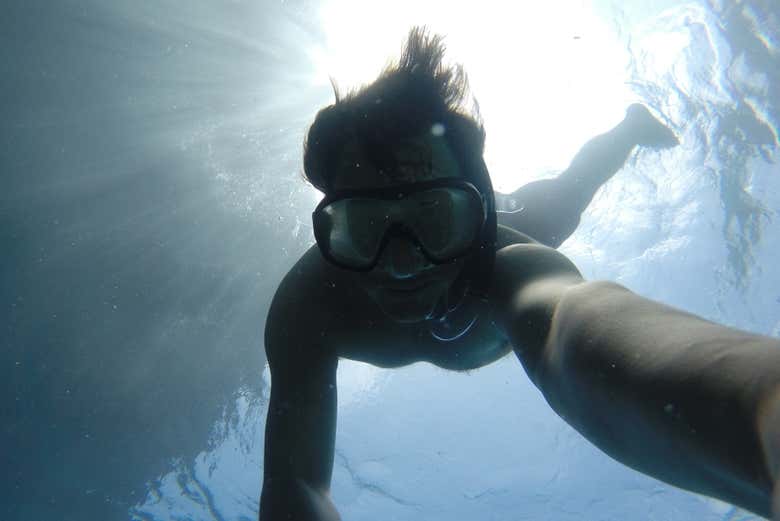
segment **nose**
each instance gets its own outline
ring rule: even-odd
[[[393,278],[398,279],[408,279],[431,267],[432,263],[427,259],[420,249],[420,247],[408,238],[401,236],[393,236],[389,240],[379,260],[377,267]]]

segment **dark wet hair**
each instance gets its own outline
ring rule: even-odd
[[[346,144],[355,139],[375,167],[392,175],[395,168],[392,147],[401,140],[418,136],[435,128],[441,131],[466,178],[484,192],[487,172],[482,161],[485,133],[475,100],[470,96],[467,77],[461,65],[445,66],[442,62],[445,51],[442,36],[429,34],[425,27],[413,27],[410,32],[406,44],[398,61],[387,66],[376,81],[343,97],[335,87],[336,100],[334,104],[320,110],[309,130],[304,147],[304,176],[310,183],[323,192],[327,192]]]
[[[461,65],[446,66],[442,64],[445,48],[441,35],[429,35],[425,27],[413,27],[399,60],[385,68],[376,81],[342,98],[336,88],[336,103],[319,111],[308,133],[304,148],[304,177],[317,188],[327,194],[345,145],[355,139],[376,168],[391,175],[395,171],[391,149],[401,140],[419,136],[437,125],[459,165],[464,178],[476,186],[486,202],[487,218],[477,252],[469,257],[463,271],[438,308],[437,319],[446,316],[449,303],[458,302],[467,292],[485,299],[491,282],[496,240],[496,219],[494,194],[488,171],[483,160],[485,133],[476,102],[470,95],[466,75]],[[470,110],[465,107],[467,102],[472,102]]]

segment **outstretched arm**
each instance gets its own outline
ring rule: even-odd
[[[500,250],[496,263],[496,313],[527,372],[556,413],[610,456],[640,471],[683,488],[723,499],[764,516],[770,516],[772,491],[780,477],[780,341],[731,329],[643,298],[615,284],[583,281],[575,267],[556,251],[536,245],[518,245]]]
[[[509,195],[496,194],[498,207],[504,211],[498,213],[499,223],[527,234],[545,245],[557,247],[571,235],[579,224],[581,215],[590,203],[598,189],[620,170],[634,147],[667,148],[677,145],[678,141],[672,132],[653,116],[643,105],[635,104],[628,108],[624,120],[611,130],[588,141],[576,155],[567,169],[557,177],[531,182]]]
[[[338,521],[340,518],[329,497],[334,452],[337,396],[336,387],[337,357],[313,342],[307,331],[318,331],[315,316],[310,316],[308,327],[302,328],[289,296],[297,293],[289,275],[275,296],[267,321],[265,341],[272,382],[265,437],[264,477],[260,505],[259,521],[295,520],[300,521]]]

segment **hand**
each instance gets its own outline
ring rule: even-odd
[[[652,115],[644,105],[636,103],[628,107],[624,121],[628,124],[635,139],[637,145],[655,149],[664,149],[673,147],[679,145],[679,141],[672,131],[660,121]]]

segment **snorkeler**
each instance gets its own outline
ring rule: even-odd
[[[336,371],[340,357],[386,367],[399,367],[422,360],[453,371],[482,367],[513,351],[550,406],[567,422],[604,452],[637,470],[683,488],[716,497],[769,517],[772,493],[780,474],[780,342],[730,329],[638,296],[617,284],[585,281],[569,259],[525,234],[497,222],[495,197],[483,159],[484,129],[462,106],[468,90],[461,67],[443,68],[441,39],[413,28],[401,59],[374,83],[320,111],[309,131],[303,163],[307,179],[326,195],[312,213],[316,242],[286,275],[274,297],[266,323],[265,346],[272,378],[265,442],[264,478],[259,520],[340,520],[329,494],[333,466],[336,416]],[[559,244],[569,228],[561,228],[545,235],[548,244]],[[583,210],[595,190],[587,188],[579,195]],[[615,160],[603,176],[604,182],[623,162]],[[559,206],[551,206],[546,220],[555,221]],[[568,169],[571,178],[590,170]],[[613,157],[624,158],[637,142]]]

